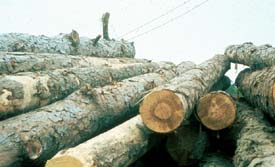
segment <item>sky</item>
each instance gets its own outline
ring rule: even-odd
[[[40,35],[54,36],[60,33],[69,33],[73,28],[82,36],[93,38],[102,33],[101,17],[104,12],[110,12],[109,34],[111,38],[119,39],[122,38],[135,42],[136,52],[136,57],[149,59],[157,61],[170,61],[177,63],[184,61],[192,61],[196,63],[200,63],[210,58],[216,54],[223,53],[226,47],[232,44],[239,44],[250,41],[257,45],[268,44],[275,45],[275,0],[209,0],[199,7],[186,14],[185,13],[205,0],[79,0],[75,1],[71,0],[0,0],[0,12],[1,18],[0,29],[0,33],[19,32]],[[129,34],[122,36],[122,35],[159,16],[176,7],[179,7],[172,12],[149,24]],[[237,72],[232,69],[228,74],[234,78]],[[143,35],[136,37],[138,35],[148,31],[159,26],[160,27]],[[168,21],[172,21],[170,23],[162,26],[161,25]],[[180,15],[184,16],[176,19],[172,19]]]

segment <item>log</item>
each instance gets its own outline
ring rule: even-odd
[[[179,75],[185,72],[187,71],[185,70],[189,70],[195,68],[196,68],[197,65],[194,63],[190,61],[184,61],[180,63],[179,63],[176,68],[176,72],[178,76]]]
[[[230,67],[230,63],[226,56],[221,55],[217,55],[209,60],[201,64],[196,68],[190,70],[175,78],[169,83],[156,88],[152,92],[145,96],[143,101],[140,106],[139,111],[144,122],[147,127],[152,130],[156,132],[163,133],[167,133],[172,131],[176,129],[190,117],[198,99],[209,91],[214,84],[220,78],[221,78]]]
[[[196,112],[197,117],[202,124],[209,129],[214,130],[221,130],[226,128],[233,124],[234,121],[236,117],[236,106],[235,102],[231,97],[230,95],[223,91],[216,91],[208,93],[207,94],[200,98],[198,104]]]
[[[275,67],[268,67],[270,68],[266,68],[259,70],[253,71],[250,69],[246,69],[240,72],[236,79],[235,83],[238,88],[238,89],[242,94],[249,102],[252,106],[257,107],[261,109],[268,114],[274,119],[275,119],[275,73]]]
[[[243,64],[249,66],[254,69],[260,69],[264,67],[273,66],[275,65],[275,48],[268,44],[260,46],[256,46],[252,43],[251,42],[247,42],[240,45],[232,45],[226,48],[225,53],[226,57],[227,55],[233,63],[238,63]]]
[[[9,33],[0,35],[0,51],[5,52],[24,52],[47,53],[53,53],[75,55],[80,55],[100,57],[126,57],[133,58],[135,55],[135,50],[134,46],[132,42],[128,42],[124,40],[119,41],[102,39],[100,40],[96,39],[92,39],[85,37],[79,37],[79,34],[73,29],[72,32],[68,34],[60,34],[56,36],[52,37],[48,37],[43,35],[37,36],[27,34],[19,33]],[[93,45],[95,40],[97,40],[97,45]]]
[[[208,153],[204,155],[203,156],[203,157],[198,166],[201,167],[234,167],[232,160],[231,160],[227,157],[222,155],[219,153]]]
[[[161,68],[172,68],[173,66],[169,64],[160,62],[161,63],[146,63],[124,64],[115,64],[111,67],[78,68],[66,69],[60,69],[52,71],[47,71],[36,73],[27,72],[14,75],[6,75],[0,78],[0,116],[0,120],[12,116],[20,114],[51,103],[61,99],[67,96],[85,84],[87,84],[93,87],[106,85],[114,83],[123,79],[147,73],[153,72]]]
[[[230,130],[226,135],[227,138],[229,134],[232,139],[237,141],[237,147],[235,151],[234,161],[234,165],[240,167],[254,167],[258,166],[271,167],[275,167],[275,130],[266,119],[263,113],[258,109],[253,109],[246,104],[242,100],[237,103],[237,116],[236,123],[228,130]]]
[[[65,55],[60,54],[40,53],[14,52],[0,52],[0,74],[11,74],[21,72],[30,72],[50,70],[65,68],[85,67],[104,66],[112,66],[113,64],[117,64],[126,63],[124,64],[133,63],[145,63],[150,61],[143,59],[121,58],[102,58],[82,56],[78,55],[79,56]]]
[[[107,40],[110,40],[108,28],[109,21],[110,13],[107,12],[103,14],[102,18],[103,32],[103,38]]]
[[[171,156],[178,164],[180,166],[195,165],[201,159],[208,144],[209,143],[208,138],[206,132],[200,130],[199,124],[196,124],[192,123],[187,125],[186,125],[179,128],[173,133],[169,134],[166,146],[168,151]]]
[[[156,142],[158,140],[157,135],[147,129],[144,125],[139,115],[135,117],[114,128],[91,139],[75,147],[66,150],[62,150],[56,154],[53,158],[47,161],[45,167],[67,167],[71,166],[76,167],[89,167],[93,166],[100,167],[110,166],[115,167],[127,167],[139,158],[151,148]]]
[[[0,167],[11,166],[27,159],[31,159],[35,162],[43,162],[51,157],[64,148],[72,147],[101,133],[119,124],[138,113],[135,109],[143,96],[151,89],[156,86],[166,83],[175,76],[174,69],[168,70],[161,70],[156,73],[151,73],[138,76],[127,79],[112,85],[108,85],[103,87],[97,88],[86,87],[72,94],[63,100],[54,103],[35,110],[0,122]]]

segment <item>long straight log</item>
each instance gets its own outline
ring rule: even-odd
[[[133,110],[143,96],[151,89],[156,86],[166,83],[175,76],[174,69],[169,70],[161,70],[157,73],[151,73],[142,75],[124,80],[113,85],[109,85],[101,88],[93,88],[87,87],[72,94],[63,100],[38,109],[33,112],[26,113],[0,122],[0,166],[11,166],[20,163],[24,159],[32,159],[36,162],[40,162],[48,159],[60,150],[65,148],[72,147],[128,119],[138,112]]]
[[[85,84],[91,85],[92,87],[101,86],[119,81],[126,78],[152,72],[165,67],[169,68],[174,66],[169,64],[160,62],[161,63],[148,63],[122,64],[115,64],[110,67],[79,68],[65,69],[60,69],[52,71],[47,71],[36,73],[27,72],[14,75],[4,75],[0,80],[0,119],[6,118],[15,115],[46,105],[63,98],[67,96]]]
[[[90,166],[103,167],[109,166],[116,167],[126,167],[135,161],[150,149],[156,143],[157,139],[157,135],[153,134],[153,132],[147,129],[144,125],[139,115],[116,127],[87,141],[75,147],[60,151],[55,155],[52,159],[48,160],[45,167],[92,167]]]
[[[142,59],[122,58],[101,58],[84,56],[80,55],[76,56],[68,55],[57,54],[43,53],[38,53],[16,52],[0,52],[0,74],[11,74],[21,72],[30,72],[50,70],[65,68],[85,67],[104,66],[112,66],[113,64],[130,63],[145,63],[150,61]]]
[[[26,34],[20,33],[16,33],[0,34],[0,51],[10,52],[17,51],[24,52],[47,53],[57,53],[75,55],[80,55],[100,57],[126,57],[133,58],[135,55],[135,49],[133,43],[130,43],[123,40],[122,41],[118,41],[102,39],[99,40],[95,46],[94,43],[95,39],[91,39],[84,37],[79,37],[78,33],[74,29],[71,33],[67,34],[60,34],[56,36],[52,37],[48,37],[43,35],[37,36]]]
[[[222,55],[217,55],[209,60],[199,65],[197,68],[190,70],[175,78],[169,83],[156,88],[144,98],[143,102],[140,106],[139,111],[144,122],[147,127],[152,130],[156,132],[165,133],[171,132],[177,128],[190,117],[198,99],[209,91],[212,87],[225,73],[230,67],[230,63],[226,56]]]
[[[230,95],[223,91],[215,91],[208,93],[199,99],[199,100],[196,112],[197,117],[203,125],[212,130],[219,130],[224,129],[232,125],[236,117],[236,106],[235,102]]]
[[[266,119],[264,115],[261,111],[257,109],[253,109],[244,103],[238,102],[237,105],[238,109],[236,123],[229,129],[230,131],[225,134],[227,138],[230,134],[230,138],[237,141],[237,147],[235,151],[234,161],[234,165],[238,167],[254,167],[258,166],[271,167],[275,167],[275,129],[269,123]]]
[[[249,103],[255,107],[258,107],[268,114],[274,119],[275,119],[275,67],[268,67],[270,68],[265,68],[261,70],[252,71],[251,69],[246,69],[240,72],[237,78],[236,79],[235,83],[238,88],[238,89],[242,94],[249,102]]]
[[[275,64],[275,48],[270,45],[255,46],[253,43],[249,42],[238,45],[232,45],[228,47],[225,51],[225,55],[229,57],[232,62],[237,63],[243,64],[249,66],[254,69],[257,69],[270,66],[274,66]]]

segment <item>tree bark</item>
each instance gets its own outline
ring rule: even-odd
[[[237,63],[243,64],[249,66],[254,69],[257,69],[270,66],[274,66],[275,64],[275,48],[270,45],[255,46],[253,43],[249,42],[238,45],[232,45],[228,47],[225,51],[225,55],[229,57],[232,62]]]
[[[62,150],[55,155],[52,159],[48,160],[45,167],[61,167],[68,166],[72,164],[75,167],[93,167],[91,166],[102,167],[108,166],[117,167],[125,167],[130,165],[145,153],[155,144],[157,140],[157,136],[153,132],[148,130],[144,125],[139,115],[112,129],[93,138],[75,147],[66,150]]]
[[[91,85],[93,87],[114,83],[123,79],[155,71],[166,66],[168,68],[172,68],[173,66],[169,64],[160,62],[161,63],[148,63],[122,64],[115,64],[111,67],[78,68],[66,69],[60,69],[53,71],[47,71],[36,73],[22,73],[15,75],[7,75],[0,78],[0,115],[0,119],[6,118],[11,116],[20,114],[51,103],[61,99],[67,96],[85,84]]]
[[[166,146],[169,153],[173,159],[177,162],[179,166],[194,165],[201,159],[206,148],[208,144],[208,138],[206,132],[200,130],[199,124],[196,124],[192,123],[187,125],[186,125],[179,128],[173,133],[169,134],[168,137],[167,144]]]
[[[182,74],[188,70],[192,69],[197,67],[198,66],[194,63],[190,61],[184,61],[180,63],[179,63],[176,68],[176,72],[178,76],[179,75]]]
[[[0,52],[0,74],[11,74],[21,72],[30,72],[50,70],[65,68],[83,67],[106,66],[112,66],[113,64],[117,64],[126,63],[124,64],[133,63],[145,63],[150,61],[143,59],[121,58],[102,58],[82,56],[75,56],[58,54],[42,53],[38,53],[16,52]]]
[[[86,87],[72,94],[63,100],[27,113],[0,122],[0,166],[10,166],[28,158],[36,161],[33,162],[40,162],[48,159],[60,150],[65,148],[72,147],[110,128],[115,126],[137,114],[137,110],[134,109],[146,92],[156,86],[166,83],[175,76],[174,69],[168,70],[161,70],[156,73],[150,73],[130,78],[117,83],[113,85],[109,85],[101,88],[94,88]]]
[[[199,99],[198,106],[196,112],[197,117],[203,125],[209,129],[214,130],[219,130],[224,129],[232,125],[236,117],[236,107],[235,102],[231,97],[230,95],[223,91],[214,91],[216,92],[212,92],[208,93]]]
[[[275,166],[275,137],[274,133],[275,129],[269,124],[264,115],[261,111],[257,109],[253,109],[244,103],[238,102],[237,105],[238,109],[236,123],[228,130],[230,130],[226,135],[230,134],[231,138],[237,140],[237,148],[235,151],[234,161],[234,165],[240,167],[254,167],[258,166],[273,167]]]
[[[97,42],[97,45],[94,46],[94,42],[98,38],[91,39],[84,37],[79,37],[78,33],[74,30],[69,34],[60,34],[57,36],[52,37],[48,37],[43,35],[37,36],[27,34],[17,33],[12,33],[4,34],[0,35],[0,51],[5,52],[9,51],[10,52],[14,51],[15,52],[19,51],[22,52],[48,53],[54,53],[76,55],[80,55],[100,57],[126,57],[133,58],[135,55],[135,49],[133,44],[125,41],[118,41],[102,39]]]
[[[268,67],[270,68],[265,68],[261,70],[252,71],[251,69],[246,69],[239,73],[239,74],[235,82],[238,89],[242,94],[249,102],[249,103],[255,107],[259,107],[262,110],[268,114],[274,119],[275,119],[275,67]]]
[[[220,154],[216,153],[208,153],[204,155],[203,156],[203,157],[198,166],[201,167],[234,167],[233,162],[232,164],[231,160],[224,156]]]
[[[214,84],[220,78],[221,78],[230,67],[230,63],[226,56],[221,55],[217,55],[211,59],[199,65],[197,68],[190,70],[175,78],[169,83],[156,88],[150,93],[146,95],[139,109],[142,118],[146,126],[150,129],[156,132],[163,133],[167,133],[172,131],[177,128],[190,117],[198,99],[209,91]]]

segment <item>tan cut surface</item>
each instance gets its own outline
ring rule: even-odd
[[[208,128],[212,130],[220,130],[225,128],[231,125],[234,121],[236,117],[236,106],[234,102],[230,96],[225,93],[221,92],[214,92],[210,93],[209,93],[201,98],[199,102],[197,113],[198,116],[202,124],[206,126]]]
[[[46,167],[84,167],[82,163],[80,161],[73,157],[69,156],[63,156],[61,157],[55,158],[48,161],[47,162],[45,166]]]
[[[155,91],[146,96],[143,101],[140,107],[139,111],[142,118],[146,126],[150,129],[156,132],[162,133],[166,133],[174,130],[178,127],[179,127],[184,117],[183,105],[179,97],[173,92],[169,90],[162,90],[158,91]]]

